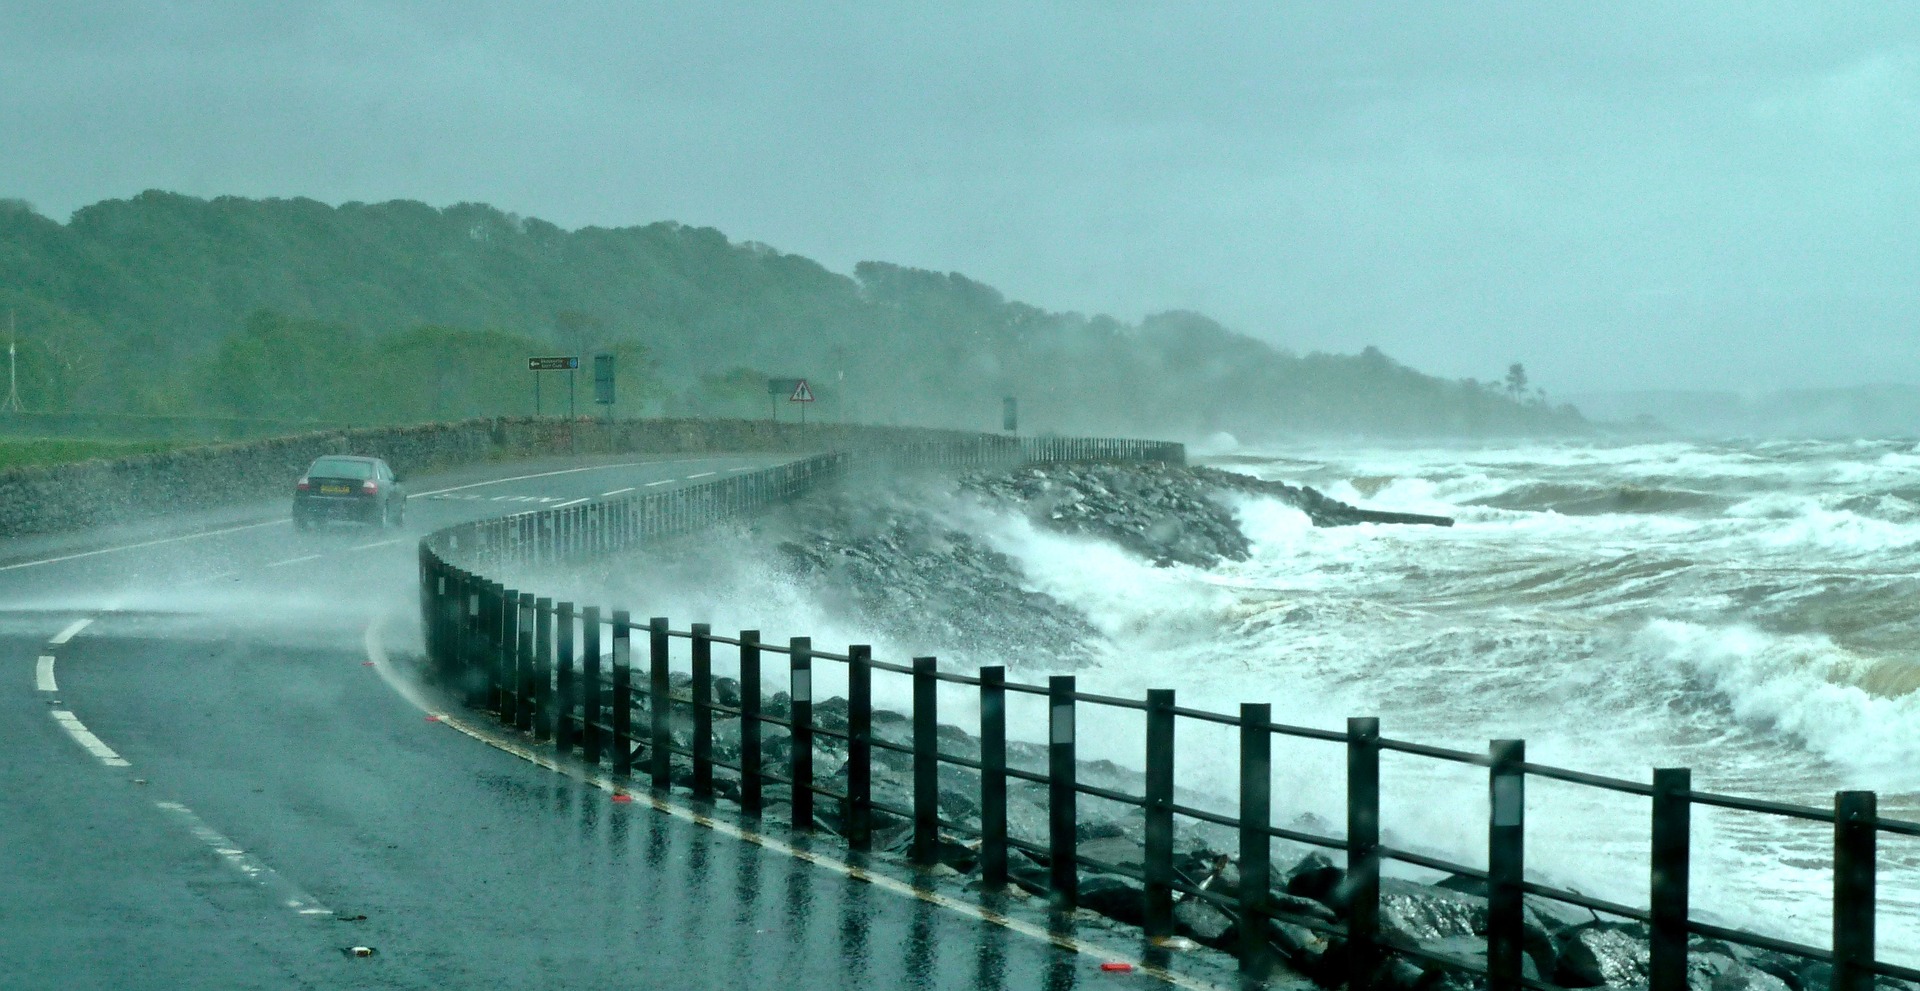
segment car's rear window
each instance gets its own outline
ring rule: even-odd
[[[320,458],[315,461],[308,471],[309,477],[342,478],[346,479],[365,480],[373,477],[373,465],[370,461],[342,458]]]

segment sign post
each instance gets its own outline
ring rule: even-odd
[[[814,402],[815,398],[809,387],[808,383],[804,378],[798,380],[789,398],[789,402],[801,404],[801,422],[804,427],[806,420],[806,405]]]
[[[571,452],[573,445],[573,430],[571,423],[574,413],[574,376],[579,366],[579,357],[575,355],[560,356],[528,357],[528,369],[535,373],[536,419],[541,413],[540,387],[540,373],[547,371],[567,371],[569,375],[569,447]]]
[[[790,402],[795,401],[792,397],[805,386],[805,380],[800,378],[768,378],[768,391],[770,406],[770,415],[773,422],[778,422],[777,414],[779,398],[783,396],[788,397]]]
[[[1003,431],[1010,433],[1017,432],[1018,417],[1017,412],[1017,399],[1010,396],[1003,399]]]
[[[612,406],[615,401],[614,355],[610,353],[602,353],[594,355],[594,380],[595,402],[606,407],[607,420],[612,420]]]

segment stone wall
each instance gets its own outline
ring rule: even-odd
[[[733,420],[651,419],[607,422],[514,418],[312,433],[130,457],[0,471],[0,539],[70,531],[286,495],[290,500],[293,483],[314,458],[326,454],[361,454],[382,457],[404,476],[488,462],[567,454],[755,452],[796,452],[877,447],[940,440],[975,439],[990,435],[932,429]]]

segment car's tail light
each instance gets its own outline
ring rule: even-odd
[[[296,482],[296,491],[310,491],[310,481],[308,477],[303,476]]]
[[[368,494],[375,494],[379,491],[376,481],[369,479],[364,481],[361,488],[363,493]]]

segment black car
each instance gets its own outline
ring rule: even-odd
[[[330,455],[316,459],[296,484],[292,512],[293,521],[297,529],[306,529],[329,520],[343,519],[385,526],[399,526],[403,521],[406,494],[399,478],[383,460],[374,457]]]

